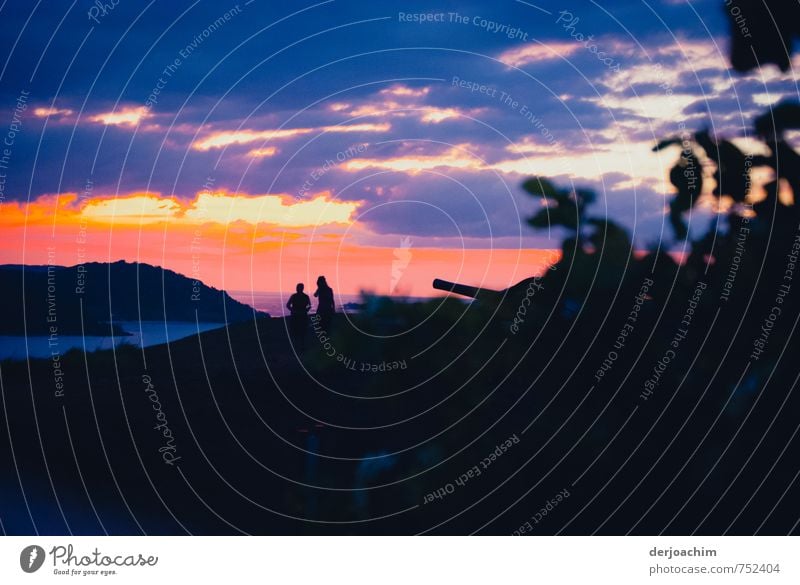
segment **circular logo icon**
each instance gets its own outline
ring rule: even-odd
[[[27,573],[32,573],[41,568],[45,560],[45,552],[43,548],[37,545],[30,545],[23,549],[20,555],[20,565],[22,570]]]

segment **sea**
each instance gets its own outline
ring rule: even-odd
[[[115,321],[123,330],[132,334],[127,336],[59,335],[55,343],[46,335],[22,336],[0,335],[0,360],[24,360],[28,357],[35,358],[51,358],[65,353],[73,349],[79,349],[89,352],[108,349],[123,344],[144,347],[171,342],[214,329],[224,327],[223,323],[205,322],[201,323],[170,321]],[[280,317],[288,314],[285,305],[290,295],[284,293],[272,292],[228,291],[232,297],[274,317]],[[363,300],[360,295],[336,295],[337,311],[352,313],[357,313]],[[427,298],[405,297],[399,300],[414,302],[429,300]],[[317,304],[312,296],[312,312]]]
[[[145,347],[178,340],[196,334],[222,327],[224,323],[205,323],[150,321],[120,321],[115,322],[131,336],[59,335],[52,340],[47,336],[40,335],[26,336],[0,336],[0,360],[25,360],[27,355],[33,358],[50,358],[63,354],[72,349],[80,349],[88,352],[107,349],[124,344]]]

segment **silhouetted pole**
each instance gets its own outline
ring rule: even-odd
[[[490,289],[485,289],[477,287],[455,283],[436,278],[433,282],[433,289],[450,292],[482,301],[493,302],[500,302],[503,296],[503,292]]]

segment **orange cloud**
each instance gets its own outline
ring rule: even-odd
[[[190,207],[184,211],[182,217],[187,220],[201,223],[211,221],[223,224],[239,221],[255,224],[263,223],[286,227],[294,227],[317,226],[329,224],[349,224],[351,217],[358,207],[358,203],[333,200],[327,191],[311,199],[287,204],[285,196],[277,195],[243,196],[234,196],[223,193],[200,193]]]
[[[38,107],[33,110],[34,116],[39,117],[51,117],[71,115],[73,111],[69,109],[60,109],[48,107]]]
[[[398,84],[382,90],[379,92],[384,95],[389,95],[407,97],[423,97],[429,93],[430,89],[429,87],[424,87],[416,89],[402,84]]]
[[[410,155],[384,159],[370,158],[353,159],[343,163],[342,168],[347,171],[358,171],[371,168],[389,170],[414,174],[442,167],[478,171],[485,168],[479,159],[473,157],[463,148],[453,148],[443,153],[435,155]]]
[[[469,110],[463,110],[455,107],[417,106],[413,104],[403,104],[392,101],[384,101],[382,102],[359,105],[346,112],[347,115],[354,117],[380,116],[405,117],[416,115],[421,122],[437,124],[445,120],[468,116],[473,116],[484,110],[477,108]]]
[[[174,198],[165,198],[153,193],[142,193],[122,197],[100,198],[94,198],[88,201],[79,212],[80,217],[91,221],[114,224],[121,223],[143,225],[167,221],[175,217],[181,210],[181,204]]]
[[[328,105],[328,110],[356,118],[372,116],[387,117],[385,116],[400,117],[417,116],[421,122],[437,124],[445,120],[457,118],[464,116],[474,116],[481,112],[484,108],[462,109],[455,107],[441,107],[429,105],[425,105],[421,99],[429,93],[430,88],[415,89],[400,85],[382,90],[375,96],[363,103],[353,104],[342,102],[338,102]]]
[[[259,131],[250,130],[222,131],[214,132],[202,139],[193,143],[192,149],[203,151],[239,144],[247,144],[258,141],[280,140],[313,133],[388,132],[391,128],[390,124],[386,123],[373,124],[366,123],[360,124],[326,126],[317,128],[305,128],[279,129]]]
[[[544,44],[538,43],[527,44],[523,46],[505,51],[498,56],[498,60],[507,65],[516,67],[520,67],[527,64],[554,60],[561,58],[566,58],[578,51],[581,47],[579,43],[556,42]]]
[[[163,266],[227,291],[293,291],[296,282],[312,283],[320,273],[326,275],[338,294],[366,290],[423,296],[435,293],[430,282],[436,277],[499,289],[542,270],[558,256],[552,251],[507,249],[444,249],[413,246],[401,278],[397,278],[395,247],[399,246],[401,238],[385,247],[356,245],[337,224],[311,228],[294,228],[268,223],[252,223],[265,213],[239,201],[243,196],[207,193],[191,202],[144,193],[118,199],[112,208],[107,197],[94,204],[83,204],[76,193],[66,193],[41,197],[29,203],[6,202],[0,220],[5,245],[0,248],[0,263],[57,264],[70,266],[93,261],[137,261]],[[298,218],[308,214],[315,222],[319,213],[327,213],[325,207],[336,204],[321,195],[315,200],[274,208],[283,213],[283,207],[310,206],[296,210]],[[74,286],[67,275],[58,287]],[[152,221],[154,216],[165,216],[164,221]],[[137,221],[144,208],[144,222]],[[264,206],[276,206],[270,198]],[[238,295],[248,303],[247,295]],[[83,211],[93,207],[86,216]]]
[[[148,108],[144,105],[139,107],[127,107],[105,113],[98,114],[90,117],[89,120],[93,122],[116,126],[136,126],[142,120],[150,116]]]
[[[277,147],[272,146],[252,150],[247,154],[254,158],[266,158],[274,156],[278,151]]]
[[[421,119],[422,122],[437,124],[445,120],[453,118],[457,118],[463,116],[462,112],[455,108],[441,108],[427,107],[423,109],[423,113]]]
[[[319,193],[306,200],[296,201],[284,194],[244,195],[235,195],[224,192],[199,192],[194,200],[186,202],[174,197],[164,197],[154,193],[136,193],[119,197],[95,197],[79,208],[69,207],[65,210],[74,214],[81,220],[112,225],[122,224],[144,226],[157,223],[196,225],[210,223],[226,226],[236,222],[244,222],[252,225],[267,224],[282,227],[322,226],[332,224],[348,224],[359,203],[337,201],[327,192]],[[65,203],[73,203],[76,197],[72,195]],[[28,210],[39,208],[36,204],[28,205]]]

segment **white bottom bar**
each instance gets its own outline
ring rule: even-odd
[[[459,584],[532,583],[611,583],[618,584],[665,583],[798,583],[797,558],[798,540],[785,537],[713,537],[691,538],[625,537],[534,537],[528,538],[494,537],[471,538],[463,537],[414,538],[408,537],[7,537],[0,539],[0,583],[88,582],[129,583],[211,583],[223,578],[226,584],[259,582],[338,585],[455,583]]]

